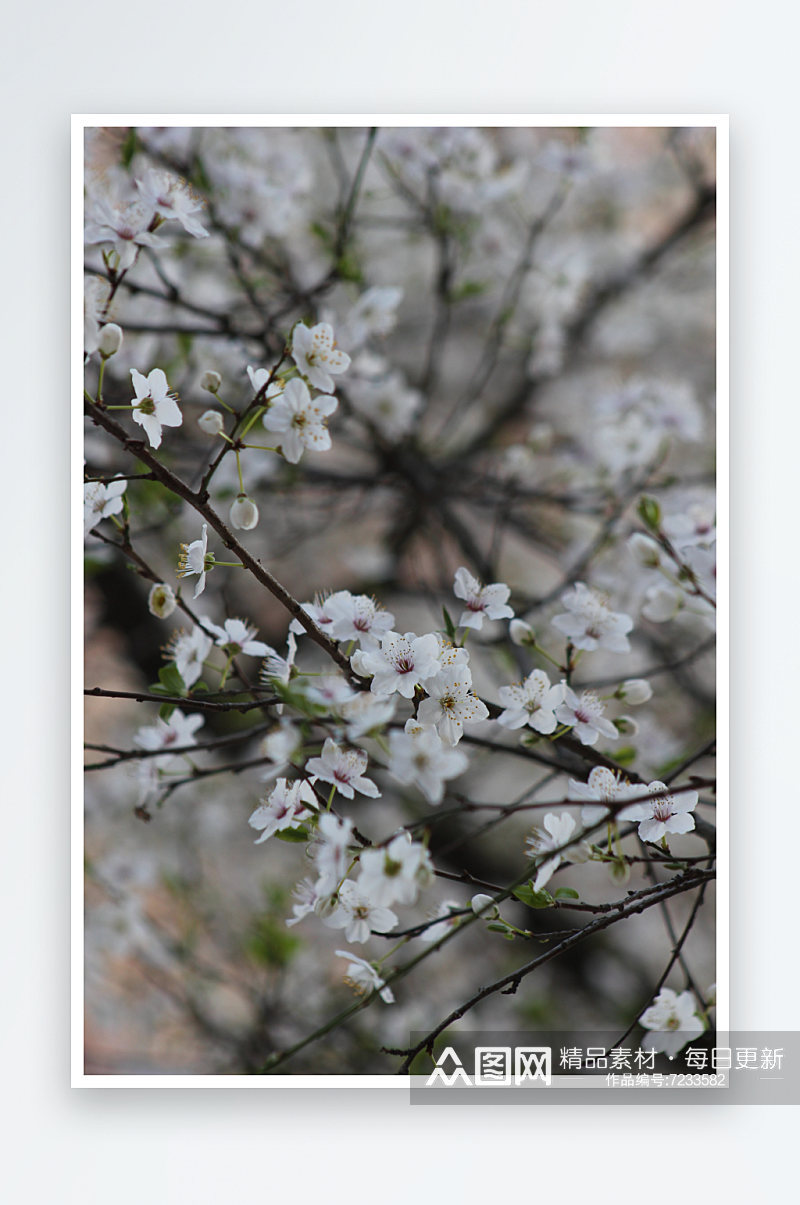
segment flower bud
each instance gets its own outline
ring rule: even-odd
[[[509,626],[509,634],[513,643],[519,646],[528,647],[532,647],[535,643],[535,631],[530,625],[523,621],[518,619],[513,619]]]
[[[628,538],[627,545],[629,550],[637,562],[649,568],[657,568],[662,562],[662,552],[657,543],[649,537],[637,531]]]
[[[639,728],[638,722],[631,717],[623,715],[614,719],[613,723],[617,730],[620,734],[633,736],[637,735]]]
[[[640,499],[637,509],[638,513],[645,525],[653,530],[657,530],[661,522],[661,509],[659,503],[655,498],[645,495],[643,495]]]
[[[492,897],[485,894],[478,894],[473,897],[470,903],[471,908],[475,915],[487,920],[495,918],[499,916],[499,911]]]
[[[623,700],[629,705],[637,706],[646,702],[652,697],[653,692],[649,682],[643,679],[630,679],[624,681],[618,688],[615,694],[616,698]]]
[[[646,590],[646,601],[641,610],[642,615],[654,623],[666,622],[672,619],[677,615],[683,604],[683,597],[680,591],[670,586],[658,584]]]
[[[230,511],[230,520],[233,527],[239,530],[252,530],[259,522],[259,513],[255,502],[244,494],[239,494],[233,504]]]
[[[350,658],[350,662],[353,669],[359,676],[366,677],[374,676],[364,663],[367,654],[359,648],[353,652]]]
[[[173,613],[177,605],[176,597],[170,585],[163,583],[153,585],[148,597],[148,606],[151,613],[158,618],[165,619]]]
[[[201,379],[200,386],[203,390],[216,394],[220,387],[222,382],[221,376],[217,371],[209,370],[204,373]]]
[[[198,426],[206,433],[213,436],[219,435],[224,430],[224,421],[223,417],[218,411],[212,410],[207,410],[198,420]]]
[[[123,341],[123,330],[116,324],[110,323],[103,326],[100,331],[98,341],[98,349],[103,359],[108,359],[119,351]]]
[[[338,896],[335,894],[319,897],[314,904],[314,911],[323,920],[333,915],[338,909]]]

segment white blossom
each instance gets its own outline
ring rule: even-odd
[[[662,988],[654,1003],[638,1018],[646,1031],[641,1042],[642,1049],[663,1052],[671,1059],[689,1042],[700,1036],[704,1031],[704,1024],[696,1014],[697,1005],[692,993],[687,990],[679,995],[672,989]]]
[[[658,796],[651,801],[633,805],[631,819],[640,820],[638,832],[641,839],[656,844],[668,833],[678,834],[690,832],[695,828],[695,820],[691,813],[698,803],[698,792],[694,790],[680,790],[670,795],[669,789],[663,782],[655,781],[649,784],[646,789],[649,793]],[[642,788],[640,793],[644,793],[646,788]]]
[[[148,610],[159,619],[164,619],[170,616],[175,610],[177,606],[177,601],[172,587],[165,583],[157,583],[152,586],[148,596]]]
[[[536,641],[535,631],[529,624],[524,621],[517,619],[513,619],[509,626],[509,633],[512,643],[521,647],[532,647]]]
[[[402,373],[398,370],[390,370],[383,358],[364,355],[357,361],[360,374],[348,382],[348,397],[354,410],[374,426],[383,437],[393,443],[398,442],[410,433],[414,426],[424,400],[420,391],[409,387]]]
[[[455,666],[425,680],[424,687],[429,696],[419,705],[418,716],[421,723],[435,725],[441,738],[449,745],[455,746],[463,734],[463,725],[481,722],[489,717],[489,711],[472,689],[471,671],[465,666]]]
[[[306,766],[307,772],[335,786],[338,791],[347,798],[354,799],[354,791],[373,798],[380,797],[380,792],[373,781],[363,776],[368,764],[368,756],[363,750],[353,749],[344,750],[331,738],[327,738],[323,746],[321,757],[310,758]]]
[[[572,728],[583,745],[595,745],[600,734],[612,740],[618,739],[618,732],[612,723],[603,717],[604,704],[593,691],[583,691],[580,697],[563,682],[564,701],[555,709],[556,720]]]
[[[321,323],[309,329],[302,322],[296,324],[292,333],[292,341],[291,354],[299,371],[312,385],[323,393],[330,394],[335,388],[331,375],[338,375],[346,371],[350,364],[350,357],[345,352],[336,349],[333,328],[328,323]]]
[[[193,215],[203,209],[203,202],[194,196],[186,183],[164,171],[150,168],[141,180],[137,179],[136,184],[145,203],[165,220],[177,219],[187,232],[197,238],[206,238],[210,234]]]
[[[327,427],[327,418],[336,410],[338,403],[336,398],[324,394],[312,399],[307,387],[302,380],[293,377],[286,385],[280,396],[273,402],[263,417],[263,424],[269,431],[280,434],[279,444],[286,460],[294,464],[298,463],[305,449],[325,451],[331,448],[331,439]]]
[[[658,583],[645,590],[645,603],[640,610],[644,617],[655,623],[667,622],[674,619],[683,606],[685,599],[683,593],[677,588],[667,584]]]
[[[228,618],[221,627],[206,620],[208,630],[212,632],[216,638],[215,642],[228,656],[237,656],[242,653],[246,655],[264,657],[270,653],[270,647],[264,643],[253,639],[257,632],[256,628],[238,618]]]
[[[113,243],[117,258],[116,269],[121,273],[132,266],[142,246],[157,247],[164,245],[162,240],[148,229],[153,219],[153,209],[142,202],[137,201],[117,206],[108,197],[97,197],[90,205],[90,219],[84,231],[84,241],[89,244]]]
[[[389,695],[396,691],[406,698],[412,698],[416,687],[424,679],[434,676],[439,671],[438,656],[440,646],[434,633],[418,637],[411,631],[403,635],[390,630],[382,639],[380,650],[363,653],[358,661],[368,675],[372,675],[371,691],[376,694]]]
[[[336,955],[348,960],[350,964],[347,971],[344,981],[360,995],[364,995],[376,990],[385,1003],[393,1003],[395,998],[391,989],[378,974],[372,964],[347,951],[337,950]]]
[[[644,788],[635,786],[607,767],[593,767],[588,777],[588,783],[583,783],[570,779],[568,795],[570,800],[583,801],[593,801],[582,808],[581,821],[584,827],[592,826],[602,821],[609,813],[609,805],[614,805],[623,800],[643,795]],[[625,821],[639,818],[635,805],[616,812],[615,819]]]
[[[204,372],[200,382],[200,388],[213,394],[216,394],[221,386],[222,380],[220,373],[213,370],[208,370]]]
[[[358,882],[359,888],[379,906],[388,906],[395,902],[408,905],[415,902],[420,889],[426,889],[433,880],[433,866],[427,850],[421,843],[413,842],[408,831],[403,831],[392,839],[385,847],[364,849],[360,856],[361,873]]]
[[[340,591],[330,597],[326,603],[325,610],[332,620],[330,635],[337,641],[359,640],[362,649],[377,650],[383,637],[393,628],[394,616],[373,599],[365,595],[354,596],[347,591]]]
[[[293,675],[297,646],[296,638],[290,629],[287,640],[287,654],[285,658],[280,656],[276,651],[268,646],[266,659],[262,667],[261,675],[263,684],[276,680],[287,686]]]
[[[486,920],[491,920],[496,919],[499,915],[499,911],[493,897],[486,894],[476,894],[470,901],[470,906],[474,915]]]
[[[305,821],[310,819],[314,813],[305,806],[308,803],[316,804],[316,798],[308,784],[302,780],[289,781],[284,778],[278,778],[272,791],[266,799],[261,800],[258,808],[253,812],[248,821],[249,825],[257,830],[263,831],[255,843],[260,845],[276,832],[299,828]]]
[[[281,775],[290,765],[294,756],[302,746],[301,734],[289,719],[282,719],[279,726],[264,736],[259,745],[259,754],[273,763],[271,767],[262,771],[260,777],[262,781],[269,781]]]
[[[292,927],[298,923],[307,916],[315,912],[318,898],[315,885],[311,879],[305,877],[292,888],[292,895],[298,902],[292,906],[293,916],[285,921],[287,927]]]
[[[677,550],[683,550],[695,547],[711,548],[716,541],[716,518],[714,506],[696,503],[689,506],[684,514],[676,514],[664,517],[662,527]]]
[[[640,705],[648,701],[653,695],[652,687],[646,679],[627,679],[618,687],[615,696],[629,705],[634,706]]]
[[[582,582],[577,582],[573,591],[562,594],[561,601],[568,611],[552,618],[552,624],[565,635],[576,649],[591,651],[601,648],[610,651],[622,653],[631,651],[626,634],[633,626],[633,620],[627,615],[611,611],[606,598],[599,592],[589,588]]]
[[[517,729],[527,725],[542,734],[552,733],[556,727],[555,709],[563,698],[563,688],[559,685],[552,687],[548,676],[544,671],[536,669],[520,684],[500,688],[498,692],[499,701],[506,708],[497,719],[498,724],[510,729]]]
[[[204,522],[200,539],[194,541],[189,544],[181,544],[181,551],[177,576],[182,578],[196,574],[199,575],[194,592],[195,599],[204,591],[206,574],[210,567],[207,551],[207,529],[208,525]]]
[[[135,396],[133,403],[132,419],[143,427],[152,448],[158,448],[161,442],[163,426],[178,427],[182,424],[183,418],[175,397],[169,393],[167,379],[162,369],[156,368],[146,378],[134,368],[130,370]]]
[[[333,639],[333,626],[337,600],[344,597],[348,599],[353,598],[348,591],[341,591],[327,596],[316,595],[313,602],[305,602],[301,604],[302,608],[320,630],[329,637]],[[290,624],[290,631],[299,636],[307,634],[306,629],[299,620],[293,619]]]
[[[103,519],[122,512],[124,507],[123,496],[127,487],[127,480],[119,480],[104,484],[100,482],[88,482],[84,484],[84,536]]]
[[[429,925],[419,936],[419,940],[426,942],[433,942],[437,941],[460,924],[462,917],[453,914],[462,910],[462,906],[456,901],[450,900],[444,900],[429,914],[431,919],[436,919],[437,923]]]
[[[398,918],[394,912],[387,908],[376,906],[372,900],[362,892],[356,883],[347,880],[342,885],[338,893],[338,909],[323,920],[325,925],[335,929],[345,929],[345,937],[348,942],[365,943],[370,939],[372,930],[382,933],[388,932],[396,926]]]
[[[168,658],[174,662],[186,686],[191,687],[201,676],[204,662],[210,653],[213,642],[211,637],[200,625],[194,625],[190,634],[181,629],[172,636],[166,650]]]
[[[392,775],[403,783],[416,785],[428,801],[434,805],[441,803],[444,793],[444,783],[459,776],[468,768],[469,760],[465,753],[444,743],[434,728],[424,728],[415,721],[409,720],[403,733],[393,731],[390,735],[390,758],[389,769]]]
[[[111,287],[110,282],[102,277],[95,275],[86,275],[84,279],[84,350],[87,356],[97,350],[99,341],[100,325],[105,314]]]
[[[664,558],[664,554],[660,546],[650,537],[640,532],[635,532],[628,538],[627,546],[636,561],[647,568],[659,568]]]
[[[372,336],[381,337],[386,335],[395,327],[397,320],[397,309],[403,297],[403,288],[388,286],[374,286],[363,292],[347,315],[339,330],[339,341],[353,351],[360,347]]]
[[[248,376],[255,394],[259,394],[271,376],[271,371],[265,368],[257,369],[248,366],[247,369]],[[269,385],[264,394],[265,401],[269,403],[283,392],[285,382],[281,379],[276,378]]]
[[[324,813],[319,816],[317,833],[318,839],[313,848],[312,853],[320,878],[317,885],[318,901],[325,900],[338,886],[347,873],[350,861],[349,847],[353,844],[353,821],[349,818],[342,820],[329,813]]]
[[[339,708],[339,713],[347,725],[346,732],[348,740],[353,741],[382,728],[393,719],[397,708],[397,697],[376,695],[369,691],[361,691],[352,694]]]
[[[97,348],[104,360],[114,355],[120,350],[123,340],[123,332],[119,325],[112,323],[107,323],[100,328]]]
[[[133,736],[133,744],[139,748],[152,752],[159,750],[165,750],[165,756],[153,759],[159,769],[167,768],[174,760],[174,755],[167,751],[172,747],[179,748],[196,745],[195,733],[204,723],[203,716],[198,714],[185,716],[181,710],[176,708],[168,721],[157,718],[155,726],[140,727]]]
[[[541,891],[564,859],[571,862],[586,862],[590,851],[585,842],[577,843],[567,849],[561,849],[571,838],[575,828],[575,820],[569,813],[565,812],[559,817],[552,813],[545,814],[541,827],[535,827],[526,842],[528,857],[535,858],[545,856],[545,860],[540,864],[534,884],[534,891]],[[552,854],[549,858],[545,855]]]
[[[466,606],[460,618],[458,626],[481,630],[484,616],[492,619],[514,618],[514,612],[507,604],[511,589],[502,582],[484,586],[467,571],[466,567],[460,567],[455,574],[454,593],[456,597],[465,601]]]

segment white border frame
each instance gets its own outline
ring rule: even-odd
[[[82,479],[83,447],[82,405],[78,411],[78,399],[83,397],[83,221],[84,131],[85,127],[143,125],[271,127],[300,126],[431,126],[538,127],[605,126],[630,127],[693,126],[714,127],[717,139],[717,454],[718,604],[717,663],[717,840],[718,872],[716,906],[717,1029],[724,1032],[730,1029],[729,732],[729,259],[729,118],[720,114],[277,114],[73,114],[71,124],[71,384],[74,408],[71,445],[72,495],[71,524],[71,712],[72,718],[71,811],[71,1086],[97,1088],[233,1088],[270,1089],[386,1088],[410,1092],[410,1078],[391,1075],[336,1076],[90,1075],[84,1074],[83,789],[83,497],[76,484]]]

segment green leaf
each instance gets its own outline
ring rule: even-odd
[[[661,523],[661,511],[659,503],[655,498],[645,495],[640,498],[637,510],[639,515],[645,525],[653,531],[658,531]]]
[[[507,934],[508,930],[506,925],[502,924],[494,923],[490,923],[486,925],[487,930],[500,933]]]
[[[513,893],[515,897],[528,906],[532,908],[537,909],[549,907],[553,904],[554,900],[548,891],[544,890],[537,892],[533,889],[532,881],[527,884],[515,889]]]
[[[159,709],[159,717],[167,723],[176,708],[176,705],[171,703],[163,703]]]
[[[186,692],[186,686],[182,677],[177,667],[173,662],[159,669],[159,681],[169,694],[174,695],[184,695]]]
[[[554,900],[565,899],[579,899],[580,897],[579,892],[574,889],[566,887],[560,887],[554,892]]]
[[[277,839],[290,843],[302,843],[309,840],[311,834],[303,825],[295,829],[287,829],[275,832],[275,835]]]
[[[456,635],[456,628],[450,615],[445,606],[442,609],[446,633],[449,640],[455,641]]]
[[[627,746],[615,751],[614,756],[616,763],[622,766],[627,766],[631,764],[636,760],[637,752],[633,746]]]
[[[137,148],[137,138],[136,127],[130,127],[121,148],[121,161],[124,168],[129,168]]]
[[[487,282],[483,282],[470,280],[465,280],[449,292],[448,301],[452,304],[457,304],[465,300],[482,295],[487,290],[488,286]]]

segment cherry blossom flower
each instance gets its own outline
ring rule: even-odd
[[[249,365],[246,370],[255,394],[259,394],[269,379],[272,371],[265,368],[254,369]],[[284,381],[277,378],[271,382],[264,395],[265,399],[268,403],[281,394],[284,389]]]
[[[559,817],[552,813],[545,814],[541,828],[535,827],[526,844],[528,857],[537,858],[557,850],[551,857],[546,857],[539,867],[533,889],[538,892],[544,887],[563,860],[576,863],[587,861],[590,851],[585,842],[581,842],[565,850],[561,849],[570,839],[575,829],[575,820],[569,813],[565,812]]]
[[[671,1059],[688,1043],[704,1032],[704,1026],[696,1011],[697,1005],[694,997],[688,989],[679,995],[672,989],[662,988],[654,1002],[638,1019],[646,1031],[641,1042],[642,1049],[663,1052]]]
[[[300,373],[307,378],[308,382],[323,393],[331,394],[335,387],[332,377],[346,371],[350,364],[350,357],[344,352],[336,349],[333,328],[328,323],[321,323],[309,329],[302,322],[296,324],[293,330],[291,354]]]
[[[339,714],[347,722],[346,732],[348,740],[353,741],[382,728],[393,719],[397,708],[397,697],[376,695],[369,691],[354,692],[339,708]]]
[[[136,179],[136,185],[145,203],[165,220],[178,219],[186,232],[197,238],[209,238],[209,233],[193,214],[203,209],[203,202],[194,196],[186,183],[164,171],[150,168],[141,180]]]
[[[222,627],[207,621],[208,630],[212,632],[216,638],[215,642],[228,656],[237,656],[242,653],[246,655],[264,657],[268,655],[271,647],[264,643],[253,639],[257,632],[256,628],[237,618],[230,618],[225,621]]]
[[[338,907],[336,911],[324,919],[324,924],[330,928],[345,929],[345,939],[352,943],[364,943],[369,940],[373,929],[380,933],[388,932],[396,926],[398,919],[395,913],[387,908],[377,907],[371,899],[361,891],[356,883],[346,880],[338,892]]]
[[[436,635],[432,633],[418,638],[412,631],[402,635],[390,630],[382,639],[380,650],[360,654],[359,663],[365,673],[372,676],[371,691],[376,694],[389,695],[396,691],[406,698],[412,698],[416,687],[424,679],[432,677],[439,671],[438,655],[440,648]]]
[[[350,964],[344,980],[349,986],[353,987],[357,994],[364,995],[376,990],[385,1003],[393,1003],[395,999],[393,992],[380,977],[372,964],[347,951],[337,950],[336,955],[348,960]]]
[[[297,924],[307,916],[315,912],[318,898],[315,885],[311,879],[305,877],[292,888],[292,895],[298,902],[292,906],[293,916],[285,921],[287,927],[292,927]]]
[[[194,541],[189,544],[181,544],[181,551],[177,576],[182,578],[197,574],[198,578],[195,588],[193,597],[196,598],[204,591],[206,574],[213,565],[213,558],[210,558],[207,552],[207,529],[208,525],[204,522],[200,539]]]
[[[468,767],[469,759],[465,753],[444,743],[434,728],[423,728],[417,721],[409,720],[404,733],[394,732],[390,733],[390,758],[389,769],[392,775],[403,783],[416,785],[428,801],[434,805],[441,803],[444,793],[444,782],[461,775]]]
[[[403,288],[388,286],[374,286],[363,292],[342,323],[339,333],[339,341],[352,351],[363,345],[372,336],[383,337],[395,327],[397,320],[397,309],[403,297]]]
[[[604,704],[593,691],[583,691],[579,698],[566,683],[562,683],[564,701],[555,708],[556,719],[561,723],[573,728],[581,743],[585,745],[594,745],[601,734],[611,740],[617,740],[619,733],[611,722],[603,718]]]
[[[335,786],[338,791],[347,798],[352,799],[355,791],[372,798],[380,797],[380,792],[373,781],[363,776],[368,763],[368,756],[363,750],[353,749],[344,750],[331,739],[327,738],[323,746],[321,757],[310,758],[306,766],[306,770],[320,779]]]
[[[627,546],[635,560],[640,564],[648,568],[658,568],[664,559],[664,554],[660,546],[650,537],[640,532],[635,532],[628,538]]]
[[[532,647],[536,641],[535,631],[529,624],[524,621],[517,619],[513,619],[509,626],[509,633],[512,643],[521,647]]]
[[[182,628],[172,635],[166,650],[167,657],[174,662],[186,686],[191,687],[201,676],[204,662],[210,653],[213,642],[211,637],[200,625],[194,625],[190,634]]]
[[[715,507],[696,503],[689,506],[685,514],[677,514],[665,517],[662,523],[663,528],[675,547],[680,550],[701,546],[709,549],[716,541],[716,522]]]
[[[155,725],[142,727],[138,729],[133,738],[133,744],[139,748],[152,752],[163,749],[167,751],[172,747],[196,746],[195,732],[204,724],[203,715],[196,714],[185,716],[180,709],[175,709],[168,722],[158,717]],[[159,769],[167,768],[175,759],[173,754],[165,751],[165,756],[153,759]]]
[[[498,696],[505,709],[497,719],[498,724],[510,729],[517,729],[527,725],[543,735],[554,732],[557,724],[554,710],[563,699],[563,688],[559,685],[552,687],[548,676],[544,671],[536,669],[521,684],[499,688]]]
[[[413,842],[409,833],[404,830],[396,836],[384,847],[363,850],[360,857],[361,873],[358,882],[359,889],[379,906],[388,906],[395,902],[408,905],[415,902],[420,889],[426,889],[433,880],[433,866],[427,850],[421,843]]]
[[[108,359],[119,351],[122,345],[123,339],[123,332],[119,325],[112,323],[107,323],[100,329],[97,348],[103,360]]]
[[[88,482],[84,484],[84,536],[103,519],[122,512],[124,506],[123,497],[127,487],[127,480],[113,481],[106,485],[101,482]]]
[[[285,459],[294,465],[299,462],[305,449],[325,451],[331,448],[331,439],[327,427],[327,417],[335,411],[338,405],[337,399],[324,394],[312,399],[307,387],[302,380],[293,377],[286,385],[279,398],[274,401],[263,417],[263,424],[270,431],[281,435],[279,443]]]
[[[437,632],[436,636],[438,645],[437,660],[438,664],[437,673],[459,666],[466,666],[469,662],[469,652],[466,648],[454,645]]]
[[[468,572],[466,568],[460,567],[455,574],[454,595],[467,603],[459,621],[459,626],[478,630],[482,628],[484,616],[493,619],[514,618],[514,612],[507,604],[511,589],[502,582],[484,586]]]
[[[327,709],[330,714],[340,714],[343,707],[347,702],[355,697],[355,691],[340,673],[322,674],[317,680],[304,686],[304,697],[311,702]]]
[[[161,619],[169,617],[175,610],[177,606],[176,597],[171,587],[165,583],[156,583],[151,589],[148,596],[148,608],[151,614]]]
[[[653,801],[634,805],[630,819],[640,820],[638,832],[641,839],[656,844],[668,833],[680,834],[692,831],[695,827],[695,820],[691,813],[698,803],[698,792],[694,790],[683,790],[670,794],[669,789],[663,782],[655,781],[646,786],[647,793],[659,795]],[[644,793],[644,788],[639,792]]]
[[[153,448],[159,448],[162,437],[162,427],[181,427],[183,418],[175,397],[169,393],[167,379],[162,369],[156,368],[146,378],[134,368],[130,370],[132,381],[136,396],[133,400],[134,407],[132,415],[134,421],[143,427]]]
[[[259,754],[273,763],[270,768],[262,771],[259,777],[263,781],[269,781],[278,777],[291,765],[293,758],[302,746],[302,739],[299,732],[290,720],[282,719],[279,726],[262,738],[259,747]]]
[[[333,639],[334,614],[336,611],[336,604],[339,599],[353,599],[349,591],[341,591],[327,596],[316,594],[313,602],[305,602],[301,604],[302,608],[320,630]],[[307,634],[306,629],[299,620],[293,619],[290,624],[290,631],[299,636]]]
[[[393,443],[397,443],[412,431],[423,402],[423,397],[419,391],[408,386],[402,373],[398,370],[389,370],[382,358],[363,356],[360,361],[360,369],[372,368],[374,373],[372,377],[362,375],[348,382],[348,396],[354,410],[374,426],[383,437]],[[375,375],[374,371],[378,364],[382,369]]]
[[[139,201],[116,206],[107,197],[98,197],[93,202],[90,213],[90,220],[84,231],[84,241],[90,244],[113,243],[118,260],[116,265],[117,271],[123,272],[132,266],[142,246],[156,247],[163,246],[163,240],[148,230],[153,218],[153,209]]]
[[[276,832],[298,828],[314,814],[304,805],[308,803],[316,804],[316,798],[307,783],[301,779],[290,782],[284,778],[278,778],[269,797],[260,801],[260,806],[253,812],[248,821],[249,825],[257,830],[263,830],[261,836],[256,840],[256,844],[263,843]]]
[[[420,704],[418,716],[421,723],[435,725],[441,738],[449,745],[455,746],[463,734],[463,725],[481,722],[489,717],[488,709],[473,691],[471,673],[467,666],[457,666],[442,671],[434,677],[426,679],[424,685],[429,697]]]
[[[383,637],[393,628],[394,616],[373,599],[365,595],[354,596],[347,591],[340,591],[327,600],[326,612],[332,617],[331,637],[338,641],[359,639],[362,649],[377,650]]]
[[[635,786],[607,767],[593,767],[586,784],[570,779],[568,796],[570,800],[583,801],[597,801],[581,808],[581,821],[584,827],[592,826],[602,821],[609,813],[609,807],[600,804],[613,805],[625,799],[640,796],[644,793],[644,788]],[[638,819],[637,804],[616,812],[615,820],[629,820]]]
[[[220,373],[213,370],[208,370],[203,373],[200,382],[200,388],[213,394],[216,394],[221,386],[222,380]],[[206,413],[217,413],[212,411]]]
[[[353,842],[353,821],[348,818],[342,820],[329,813],[324,813],[319,816],[318,825],[318,840],[313,847],[312,854],[320,877],[317,886],[318,901],[315,909],[319,912],[319,904],[334,892],[347,873],[350,861],[349,849]]]
[[[436,942],[461,923],[462,916],[453,914],[462,910],[462,906],[456,901],[450,900],[444,900],[430,914],[430,919],[436,919],[437,923],[429,925],[423,932],[419,934],[419,939],[424,942]]]
[[[273,680],[281,681],[286,686],[293,675],[297,646],[296,638],[290,629],[287,640],[287,654],[285,658],[280,656],[277,652],[268,646],[267,656],[261,671],[262,682],[267,685]]]
[[[633,620],[627,615],[611,611],[606,598],[599,592],[589,588],[582,582],[577,582],[573,591],[562,595],[561,602],[567,609],[567,613],[556,615],[551,622],[560,631],[565,634],[576,649],[593,651],[599,648],[619,653],[630,652],[630,645],[625,634],[633,628]]]

